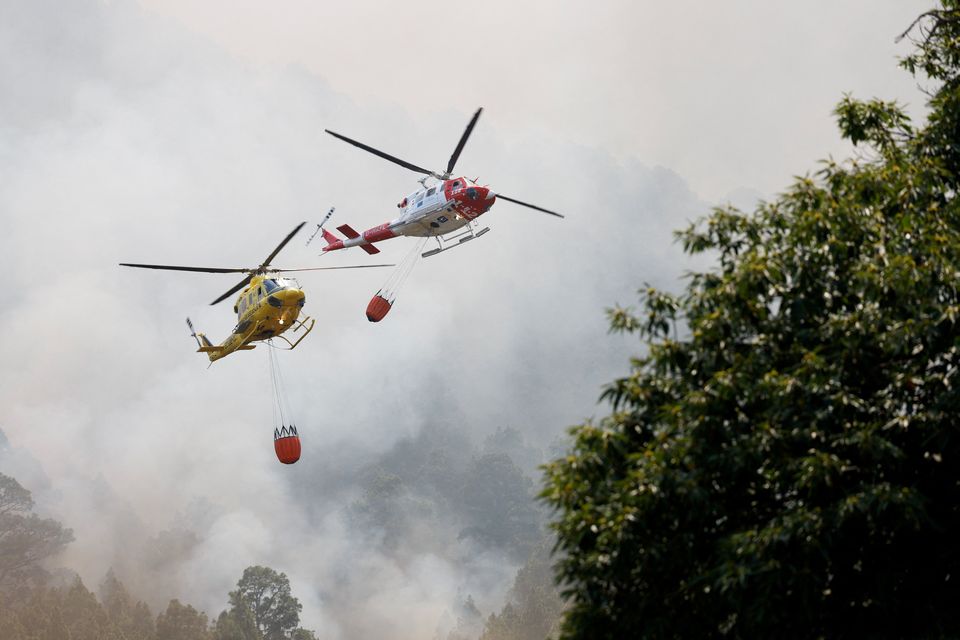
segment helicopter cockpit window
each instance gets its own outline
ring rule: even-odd
[[[269,294],[276,290],[280,288],[276,282],[276,281],[269,279],[263,281],[264,288],[266,293]]]
[[[452,182],[451,187],[453,189],[457,189],[461,186],[461,182],[459,180]]]
[[[477,199],[477,192],[475,188],[471,187],[466,190],[467,197],[474,200]]]
[[[426,196],[433,196],[436,191],[436,187],[432,187],[426,192]]]

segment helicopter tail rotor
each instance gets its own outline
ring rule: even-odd
[[[199,333],[195,331],[191,318],[187,317],[186,322],[190,330],[192,338],[193,336],[197,342],[200,351],[204,351],[204,347],[215,348],[209,339],[201,332]]]

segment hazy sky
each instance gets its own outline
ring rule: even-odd
[[[893,59],[908,49],[892,41],[927,2],[693,3],[485,3],[478,5],[428,3],[184,2],[0,0],[0,246],[10,285],[0,315],[0,422],[16,453],[0,459],[0,470],[24,478],[44,510],[75,529],[77,539],[62,561],[95,585],[111,565],[128,567],[123,579],[152,586],[151,598],[180,597],[216,615],[245,566],[261,562],[288,573],[305,605],[304,622],[326,639],[369,637],[372,629],[389,629],[395,638],[431,638],[466,592],[487,612],[498,609],[516,567],[502,558],[453,561],[469,554],[455,537],[402,560],[360,543],[341,515],[358,493],[342,480],[429,423],[460,430],[478,441],[498,427],[514,426],[538,446],[548,443],[569,426],[606,410],[595,403],[602,385],[626,370],[635,342],[607,334],[603,307],[630,302],[644,282],[675,289],[690,266],[670,235],[732,192],[771,195],[828,153],[842,151],[829,111],[844,91],[902,99],[919,109],[923,97]],[[301,220],[317,221],[335,204],[335,222],[365,228],[389,219],[417,176],[324,135],[328,127],[425,166],[442,167],[475,107],[487,108],[457,168],[504,193],[567,213],[565,221],[501,203],[481,220],[493,230],[482,239],[421,263],[383,324],[369,324],[362,312],[388,271],[304,275],[308,313],[318,317],[317,329],[296,352],[280,357],[304,443],[304,458],[292,468],[279,466],[272,450],[267,358],[263,348],[231,356],[209,368],[186,333],[185,315],[219,342],[234,324],[229,304],[207,305],[236,281],[234,277],[121,270],[120,261],[238,267],[255,265]],[[134,541],[180,526],[193,528],[202,541],[160,569],[137,567]],[[303,235],[279,255],[278,267],[371,262],[362,251],[320,259]],[[324,598],[344,572],[357,570],[356,614],[370,625],[364,630]],[[401,238],[384,244],[378,259],[401,261],[412,243]]]
[[[772,195],[786,186],[790,177],[831,152],[840,152],[831,112],[841,93],[903,99],[915,107],[921,106],[912,80],[892,67],[906,45],[893,42],[915,16],[931,4],[925,0],[812,0],[807,2],[604,0],[596,3],[579,0],[490,1],[479,4],[413,0],[405,2],[324,2],[293,0],[278,4],[244,0],[146,0],[143,4],[159,15],[169,16],[242,59],[258,64],[298,65],[326,79],[333,89],[357,100],[398,105],[415,121],[429,124],[437,112],[456,110],[465,115],[482,104],[497,126],[515,135],[537,130],[554,139],[604,149],[621,160],[632,157],[678,171],[701,197],[714,201],[741,187]]]

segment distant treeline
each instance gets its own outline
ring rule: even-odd
[[[483,548],[495,548],[526,562],[519,572],[502,612],[484,616],[469,594],[457,612],[457,624],[445,640],[540,640],[557,628],[563,606],[554,582],[550,556],[553,540],[543,532],[543,515],[532,500],[532,482],[503,451],[512,448],[515,454],[524,448],[516,429],[500,429],[486,441],[483,453],[473,452],[459,438],[428,428],[414,439],[399,442],[395,452],[363,472],[363,496],[351,505],[348,516],[360,529],[381,531],[379,545],[386,549],[406,538],[412,520],[440,525],[437,510],[459,515],[460,537],[473,539]],[[214,618],[177,598],[172,600],[158,613],[125,586],[112,569],[94,589],[69,569],[48,570],[56,558],[73,540],[73,532],[56,520],[35,515],[32,494],[15,479],[0,473],[0,640],[310,640],[316,633],[299,627],[302,604],[291,594],[288,576],[263,566],[247,567],[234,590],[226,594],[229,607]],[[448,451],[471,452],[464,460],[451,460]]]

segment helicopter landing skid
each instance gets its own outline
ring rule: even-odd
[[[275,336],[276,338],[281,339],[287,343],[289,347],[283,350],[293,350],[312,330],[315,324],[315,319],[308,316],[305,316],[295,322],[292,328],[292,332],[294,333],[301,329],[305,329],[305,331],[295,342],[291,342],[286,336],[282,335]]]
[[[430,250],[421,254],[423,258],[430,257],[459,246],[466,242],[482,236],[490,230],[488,226],[476,232],[471,224],[467,231],[447,237],[441,236],[434,236],[438,244],[438,248]]]

